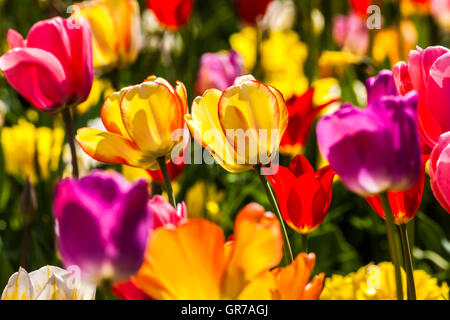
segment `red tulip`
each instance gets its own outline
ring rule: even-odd
[[[264,16],[267,8],[269,4],[273,0],[237,0],[236,2],[239,16],[241,20],[245,23],[252,25],[256,25],[258,19]]]
[[[123,282],[117,283],[112,286],[112,291],[114,295],[118,298],[122,300],[152,300],[152,298],[145,294],[132,280],[128,280]]]
[[[12,49],[0,57],[0,67],[9,83],[34,106],[41,111],[53,114],[58,112],[64,107],[78,104],[86,100],[91,90],[94,75],[93,66],[91,34],[91,28],[84,18],[76,20],[58,17],[38,22],[31,29],[26,40],[14,30],[9,30],[7,39]]]
[[[264,170],[275,192],[283,218],[290,227],[301,234],[306,234],[312,231],[320,225],[324,219],[331,203],[332,193],[332,183],[335,174],[329,165],[315,172],[306,158],[302,155],[298,155],[293,159],[288,168],[281,166],[272,165],[272,168],[265,168]]]
[[[412,219],[413,219],[419,209],[422,198],[425,179],[425,164],[428,159],[428,156],[422,156],[423,168],[419,179],[411,188],[406,191],[392,192],[388,192],[388,200],[394,216],[394,222],[397,224],[406,224]],[[375,196],[366,197],[366,200],[374,211],[382,218],[385,219],[385,214],[382,206],[380,197],[377,195]]]
[[[170,161],[167,165],[167,167],[169,174],[171,180],[174,180],[178,178],[183,172],[185,167],[185,163],[181,162],[180,164],[176,164],[172,161]],[[161,170],[157,169],[159,170],[147,170],[148,174],[153,178],[151,179],[161,182],[165,181],[164,180]],[[183,156],[181,153],[177,158],[177,162],[178,162],[183,160]]]
[[[181,26],[187,23],[191,15],[193,7],[193,0],[147,0],[148,6],[154,13],[158,20],[163,24],[169,28],[173,29],[177,29]]]
[[[361,16],[366,16],[367,14],[367,8],[370,6],[371,2],[370,0],[350,0],[351,5],[353,8],[353,10]]]
[[[322,110],[331,103],[335,102],[336,100],[330,101],[320,106],[316,107],[313,106],[314,87],[302,95],[300,96],[294,96],[286,101],[289,115],[289,120],[287,129],[280,143],[280,153],[294,155],[299,154],[306,143],[314,120],[321,110]]]

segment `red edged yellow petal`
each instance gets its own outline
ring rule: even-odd
[[[288,124],[289,113],[286,104],[285,100],[281,92],[277,89],[271,86],[267,86],[275,96],[277,99],[278,106],[279,112],[279,140],[280,142],[287,128]]]
[[[240,156],[245,157],[247,163],[257,164],[258,163],[268,163],[267,158],[271,156],[278,146],[279,142],[278,135],[280,120],[279,110],[277,98],[267,86],[257,81],[246,80],[238,82],[224,91],[219,103],[219,120],[228,140]],[[230,131],[235,134],[239,134],[239,130],[247,136],[239,138],[236,143],[236,136],[230,135]]]
[[[183,116],[180,112],[179,104],[175,96],[167,86],[155,81],[148,81],[130,88],[125,94],[121,103],[121,112],[124,125],[134,143],[146,154],[155,158],[167,156],[179,141],[172,141],[172,134],[178,129],[182,129],[184,120]]]
[[[103,124],[108,131],[122,136],[130,140],[130,138],[126,129],[123,123],[120,107],[120,103],[126,92],[129,88],[124,88],[119,92],[115,92],[108,97],[105,101],[102,107],[101,112],[101,117]]]
[[[175,229],[161,228],[156,230],[149,241],[145,256],[144,262],[134,279],[140,288],[147,294],[156,299],[187,299],[191,300],[206,299],[220,299],[220,288],[224,267],[224,237],[221,229],[212,223],[202,219],[192,219]]]
[[[177,85],[175,89],[176,93],[180,99],[182,104],[183,113],[184,115],[187,114],[188,110],[188,109],[187,90],[183,83],[179,81],[176,81]]]
[[[119,135],[112,133],[90,128],[82,128],[77,131],[76,140],[84,151],[91,157],[99,161],[109,163],[125,164],[136,167],[147,167],[156,160],[144,156],[132,141],[126,139]]]
[[[235,222],[235,239],[233,247],[228,263],[223,286],[223,294],[225,298],[235,299],[250,282],[265,272],[278,265],[281,260],[283,252],[283,242],[281,234],[279,221],[272,213],[266,212],[263,207],[255,203],[252,203],[243,208],[239,213]]]
[[[239,164],[234,151],[228,143],[222,130],[218,117],[217,108],[222,92],[216,89],[205,90],[203,96],[196,98],[193,103],[191,113],[185,116],[186,122],[194,139],[211,153],[218,163],[228,171],[233,172],[241,172],[250,170],[253,167],[243,164]]]

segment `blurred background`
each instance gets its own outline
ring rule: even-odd
[[[144,38],[143,47],[135,63],[117,73],[104,73],[96,78],[90,99],[76,109],[75,127],[96,126],[105,97],[111,93],[115,84],[119,88],[141,82],[148,76],[154,74],[172,81],[179,80],[186,85],[190,104],[197,94],[196,83],[201,57],[204,53],[233,49],[242,55],[247,73],[253,73],[258,80],[273,84],[282,91],[286,98],[304,93],[310,87],[315,87],[314,102],[316,106],[335,98],[364,108],[366,100],[365,80],[383,69],[391,69],[396,62],[407,59],[409,50],[419,46],[441,45],[449,47],[450,41],[449,17],[441,17],[431,9],[430,0],[372,1],[381,8],[381,29],[366,29],[338,35],[335,23],[339,15],[347,16],[354,9],[349,1],[313,0],[296,0],[293,25],[266,30],[259,41],[261,50],[256,50],[254,28],[243,25],[234,0],[195,0],[192,15],[188,23],[176,31],[167,31],[159,25],[148,11],[146,1],[139,1]],[[4,287],[9,277],[20,265],[31,271],[46,265],[60,265],[55,248],[52,213],[52,194],[55,184],[66,171],[70,172],[70,154],[64,140],[62,119],[38,112],[10,86],[0,72],[0,288]],[[346,274],[372,262],[389,261],[384,222],[364,200],[348,191],[339,181],[333,187],[332,204],[324,223],[309,236],[309,251],[318,252],[314,273]],[[219,165],[186,165],[183,173],[174,183],[178,201],[186,201],[189,217],[201,216],[220,224],[227,235],[232,234],[234,217],[245,204],[255,201],[269,209],[270,205],[256,175],[251,172],[232,174],[224,171]],[[441,280],[450,281],[450,217],[432,196],[427,176],[422,204],[416,218],[408,226],[412,240],[415,268],[422,269]],[[25,37],[34,22],[56,16],[69,17],[71,1],[55,0],[0,0],[0,55],[9,49],[6,39],[7,29],[15,29]],[[145,172],[95,162],[80,154],[81,166],[85,173],[94,167],[110,168],[123,172],[128,179],[140,177],[150,178]],[[325,163],[319,155],[313,126],[301,152],[319,169]],[[21,199],[27,186],[35,190],[37,207],[25,209]],[[296,254],[300,251],[300,235],[288,230]],[[290,161],[291,155],[282,154],[279,161],[286,166]],[[339,106],[335,102],[322,112],[329,112]],[[152,191],[158,191],[157,183],[153,183]]]

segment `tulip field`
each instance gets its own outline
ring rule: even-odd
[[[2,300],[449,300],[450,266],[450,0],[84,0],[0,0],[0,292]],[[253,314],[271,313],[261,305]],[[190,305],[183,313],[196,314]]]

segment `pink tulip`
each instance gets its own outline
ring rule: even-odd
[[[431,12],[433,16],[439,25],[444,29],[448,31],[450,31],[450,0],[430,0],[431,8]]]
[[[438,143],[434,148],[431,154],[429,166],[430,182],[432,190],[436,198],[446,211],[450,213],[450,182],[449,178],[450,172],[450,131],[441,135]]]
[[[66,106],[76,105],[86,100],[91,90],[94,75],[93,66],[91,34],[91,29],[84,17],[77,20],[56,17],[51,19],[38,22],[31,29],[26,40],[14,30],[8,30],[7,39],[11,49],[0,57],[0,67],[9,83],[34,106],[41,111],[54,114]]]
[[[365,55],[368,49],[369,45],[369,32],[365,23],[365,20],[360,17],[357,13],[352,12],[347,16],[343,15],[339,15],[334,19],[333,26],[333,37],[336,43],[342,48],[348,51],[361,56]]]
[[[419,94],[418,111],[417,109],[419,131],[423,140],[432,148],[438,141],[440,135],[445,132],[450,131],[450,50],[444,47],[439,46],[429,47],[424,50],[419,48],[410,52],[408,64],[401,62],[397,63],[393,69],[393,73],[398,92],[403,95],[412,90],[416,90]]]

